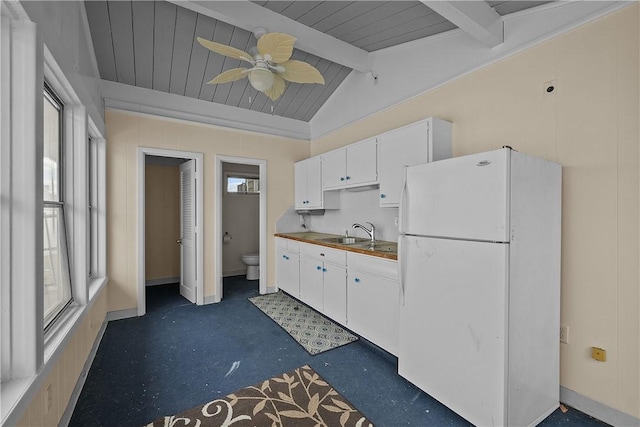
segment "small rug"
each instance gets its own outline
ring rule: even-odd
[[[168,427],[172,426],[199,427],[227,426],[272,427],[307,427],[320,426],[331,427],[336,426],[373,427],[372,423],[323,379],[310,367],[305,366],[253,386],[244,388],[223,398],[214,400],[176,415],[161,417],[144,427]]]
[[[357,337],[312,309],[280,291],[279,292],[248,298],[251,302],[279,325],[312,355],[316,354],[356,341]]]

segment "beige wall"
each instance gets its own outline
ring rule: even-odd
[[[27,427],[58,426],[59,422],[67,407],[71,395],[100,329],[105,319],[106,313],[107,293],[104,289],[94,302],[90,312],[86,315],[78,328],[68,342],[66,348],[54,366],[38,392],[37,392],[17,425],[21,427]],[[46,390],[50,387],[52,401],[51,408],[47,409]]]
[[[561,385],[635,417],[640,416],[639,371],[640,357],[639,282],[639,129],[639,58],[638,3],[630,7],[478,71],[312,142],[310,151],[315,155],[429,116],[444,118],[453,122],[453,150],[455,156],[490,150],[507,144],[520,151],[555,161],[563,165],[563,204],[561,322],[570,326],[570,343],[561,345]],[[607,349],[607,360],[604,364],[590,359],[590,346],[598,346]],[[556,91],[546,94],[544,82],[556,80]]]
[[[180,173],[179,166],[170,166],[147,164],[145,168],[145,245],[146,249],[145,258],[145,276],[146,280],[162,279],[179,277],[181,273],[180,268],[180,247],[175,241],[180,238]]]
[[[108,311],[137,308],[137,276],[138,272],[137,243],[137,147],[148,147],[198,152],[204,153],[204,223],[204,295],[210,296],[215,294],[215,277],[222,274],[215,271],[214,242],[222,236],[216,236],[214,230],[215,221],[216,155],[263,159],[267,160],[267,234],[268,286],[275,283],[275,252],[273,236],[277,218],[289,207],[293,205],[293,174],[294,162],[309,156],[309,143],[289,138],[278,137],[211,126],[194,124],[108,110],[105,117],[107,129],[107,236],[108,240],[107,269],[110,278]]]

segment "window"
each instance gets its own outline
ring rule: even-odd
[[[63,104],[51,89],[45,83],[43,110],[43,198],[44,205],[43,224],[44,311],[44,328],[48,327],[72,300],[71,279],[68,254],[63,187],[63,165],[64,151],[62,133]]]
[[[225,173],[226,187],[226,192],[229,194],[259,194],[259,178],[254,175],[239,173],[230,173]]]
[[[87,197],[88,201],[88,239],[89,255],[87,259],[88,278],[92,278],[96,276],[97,270],[96,262],[97,250],[97,207],[98,203],[97,198],[97,149],[95,140],[89,137],[88,142],[88,193]]]

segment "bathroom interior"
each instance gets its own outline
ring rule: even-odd
[[[222,236],[223,242],[222,249],[223,277],[245,275],[248,281],[257,289],[259,285],[259,214],[260,210],[259,189],[259,166],[252,165],[222,162],[224,186],[222,198]]]

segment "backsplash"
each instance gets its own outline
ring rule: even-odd
[[[370,190],[360,191],[350,191],[344,190],[340,191],[340,209],[334,210],[326,210],[324,215],[298,215],[292,207],[279,218],[276,224],[276,230],[281,233],[306,231],[301,225],[303,218],[307,231],[312,231],[343,235],[347,229],[350,236],[361,237],[369,237],[363,230],[352,228],[352,224],[359,223],[368,226],[365,222],[372,222],[376,228],[376,239],[396,242],[398,235],[398,227],[393,223],[398,216],[398,208],[380,208],[379,203],[379,190],[375,188]]]

